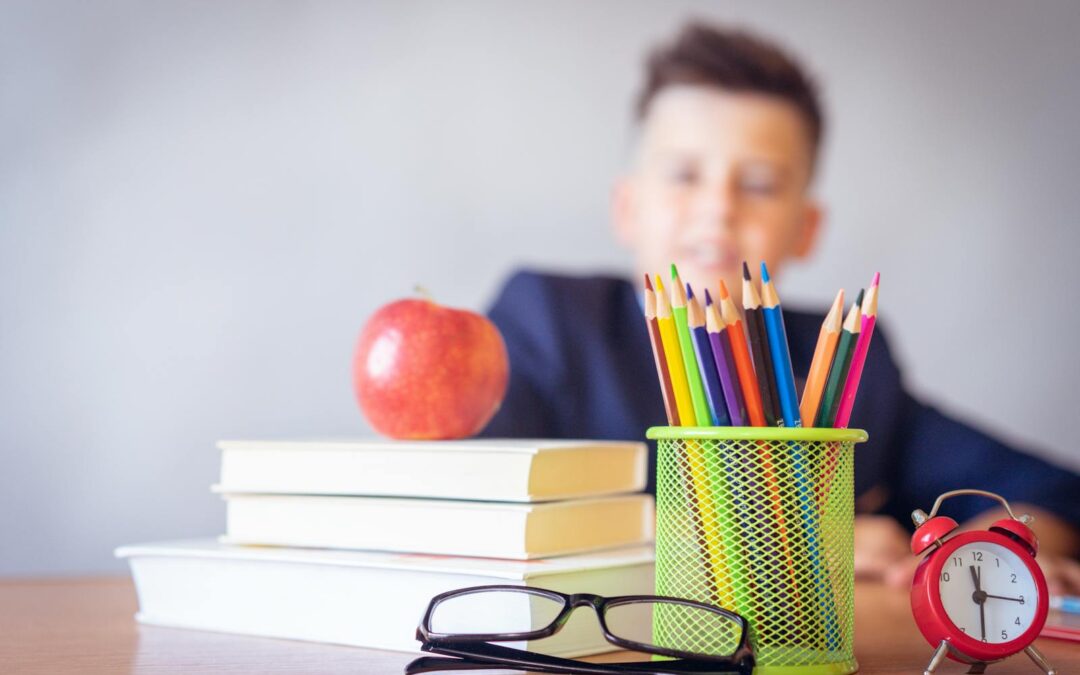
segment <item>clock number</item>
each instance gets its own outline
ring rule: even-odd
[[[1005,630],[1002,630],[1001,633],[1001,639],[1003,640],[1007,640],[1008,638],[1008,636]]]
[[[954,567],[955,566],[963,566],[963,562],[961,557],[953,557],[952,559]]]
[[[951,578],[948,572],[943,572],[941,576],[941,580],[944,582],[949,582]]]
[[[1021,605],[1025,604],[1025,600],[1023,594],[1019,595],[1019,602]]]
[[[1020,626],[1021,624],[1020,618],[1018,617],[1017,616],[1013,624]]]
[[[1000,560],[999,558],[995,558],[996,567],[1000,568]]]
[[[974,561],[979,562],[983,561],[983,553],[979,551],[972,551],[973,559]]]
[[[1015,584],[1016,583],[1017,583],[1016,579],[1017,575],[1014,573],[1013,573],[1009,576],[1011,576],[1011,583]]]

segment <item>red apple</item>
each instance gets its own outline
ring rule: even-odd
[[[444,307],[425,299],[406,299],[385,305],[369,318],[359,337],[353,367],[355,392],[361,408],[371,425],[381,434],[399,439],[448,439],[469,437],[481,431],[499,408],[508,385],[509,365],[505,345],[497,328],[486,318],[474,312]]]

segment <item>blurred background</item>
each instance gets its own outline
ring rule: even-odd
[[[222,503],[208,491],[219,469],[215,440],[230,437],[370,435],[352,396],[350,366],[355,337],[368,314],[422,283],[442,303],[483,310],[512,269],[523,266],[579,272],[628,272],[630,260],[609,235],[608,195],[632,139],[631,108],[645,52],[691,16],[740,25],[779,39],[805,61],[821,82],[830,126],[817,188],[828,207],[827,232],[816,259],[787,273],[780,288],[787,303],[824,308],[839,286],[854,290],[882,271],[881,319],[916,394],[1054,462],[1080,471],[1074,428],[1080,365],[1076,357],[1080,178],[1080,4],[793,2],[68,2],[5,2],[0,11],[0,574],[31,575],[121,571],[111,552],[120,543],[219,533],[224,524]]]

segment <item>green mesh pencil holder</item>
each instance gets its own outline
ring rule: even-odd
[[[646,435],[658,442],[657,465],[656,594],[714,603],[737,612],[747,619],[757,658],[756,673],[774,675],[856,673],[858,666],[853,653],[854,613],[853,542],[854,493],[854,445],[867,439],[866,431],[854,429],[735,427],[654,427]],[[686,613],[655,614],[653,628],[656,643],[715,649],[736,638],[695,624]]]

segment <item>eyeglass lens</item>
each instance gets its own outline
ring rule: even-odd
[[[649,646],[695,655],[722,657],[732,655],[738,648],[742,630],[741,623],[724,615],[704,608],[674,603],[653,601],[609,605],[605,614],[605,618],[609,631],[617,637]]]
[[[738,647],[742,628],[740,623],[729,617],[706,608],[660,601],[636,601],[621,603],[608,603],[605,613],[605,621],[611,634],[621,639],[690,655],[725,656],[733,654]],[[552,623],[565,606],[562,600],[527,592],[501,589],[481,591],[452,596],[440,602],[431,615],[430,628],[433,632],[461,636],[491,634],[522,633],[541,630]]]
[[[444,600],[437,605],[431,616],[430,628],[433,632],[463,636],[468,635],[518,633],[540,630],[550,625],[564,608],[563,600],[522,592],[499,590],[491,590],[453,596]]]

